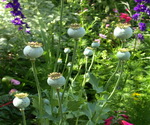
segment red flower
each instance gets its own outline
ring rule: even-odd
[[[129,16],[128,14],[124,13],[120,13],[120,19],[124,19]]]
[[[112,116],[107,119],[105,121],[104,125],[111,125],[112,121],[112,119],[115,117]]]
[[[126,19],[125,19],[127,23],[131,21],[133,19],[130,17],[126,17]]]
[[[120,125],[134,125],[126,121],[122,120],[120,121]]]
[[[123,20],[124,19],[126,23],[130,22],[132,19],[128,14],[124,13],[120,13],[120,20]]]

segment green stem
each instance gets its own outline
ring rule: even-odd
[[[42,124],[42,113],[43,115],[42,110],[42,103],[41,90],[39,81],[37,75],[37,73],[35,65],[35,60],[31,60],[32,67],[33,71],[33,73],[36,83],[36,85],[38,93],[38,101],[39,105],[38,103],[38,108],[40,116],[40,121]]]
[[[23,121],[23,125],[26,125],[26,119],[24,109],[20,109],[20,110],[22,114]]]
[[[64,67],[62,73],[63,74],[67,65],[68,58],[69,54],[67,52],[66,57]]]
[[[79,117],[77,117],[75,125],[78,125]]]
[[[84,80],[83,78],[82,87],[86,86],[85,85],[86,81],[87,70],[88,72],[87,68],[88,60],[88,56],[86,56],[85,59],[86,60],[85,67]]]
[[[74,81],[75,81],[79,74],[82,66],[81,64],[78,70],[78,72],[72,81],[72,85],[70,86],[73,86]]]
[[[106,91],[107,89],[109,84],[112,79],[118,70],[120,66],[121,61],[119,60],[118,64],[115,71],[110,77],[107,82],[104,88]]]
[[[72,62],[70,69],[70,73],[69,71],[68,75],[66,79],[66,83],[64,87],[64,90],[62,94],[62,99],[61,97],[63,103],[63,99],[65,91],[66,91],[69,79],[72,73],[73,67],[75,60],[77,47],[78,46],[78,42],[79,41],[75,40],[74,49],[73,51]]]
[[[59,107],[60,115],[60,120],[59,125],[61,125],[63,121],[63,118],[62,105],[60,96],[59,89],[55,89],[57,90],[58,100]]]
[[[114,94],[119,84],[123,71],[123,66],[121,61],[120,60],[121,64],[121,67],[120,74],[117,80],[113,90],[112,91],[109,96],[103,104],[99,113],[100,115],[103,109],[106,105],[107,103],[111,98]],[[96,120],[96,124],[99,118],[99,115],[97,119]]]
[[[88,71],[89,73],[94,62],[95,56],[95,52],[94,50],[91,63],[89,67]]]
[[[60,22],[59,31],[59,38],[58,42],[57,51],[56,62],[58,60],[61,46],[62,46],[61,43],[62,29],[62,24],[63,14],[64,0],[61,0],[60,14],[60,20],[59,24]],[[55,63],[54,69],[54,73],[57,68],[55,67],[57,67],[57,63]]]

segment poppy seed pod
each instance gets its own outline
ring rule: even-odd
[[[70,53],[71,52],[70,48],[65,48],[64,51],[64,53]]]
[[[129,26],[131,25],[127,24],[121,24],[117,25],[117,26],[114,30],[114,36],[123,40],[123,39],[127,39],[131,37],[133,32],[131,28]]]
[[[121,49],[117,52],[117,57],[121,60],[128,60],[129,59],[131,55],[130,56],[130,52],[128,52],[128,49],[123,48]]]
[[[98,48],[100,46],[100,42],[97,42],[95,41],[90,45],[94,48]]]
[[[48,84],[49,85],[55,88],[58,88],[62,86],[66,83],[66,79],[63,77],[61,73],[53,72],[54,73],[50,73],[48,76],[47,82]]]
[[[71,67],[72,63],[70,62],[68,62],[67,67]]]
[[[83,27],[79,27],[81,26],[77,24],[72,24],[70,28],[69,28],[67,32],[70,37],[77,38],[83,37],[85,34],[86,33],[84,28]]]
[[[58,57],[57,64],[62,64],[62,60],[63,59],[59,58]]]
[[[93,51],[91,47],[87,47],[87,49],[86,47],[83,53],[85,56],[89,56],[93,55]]]
[[[40,57],[43,53],[43,48],[41,46],[43,45],[41,43],[35,42],[28,42],[28,44],[24,49],[23,51],[24,55],[31,59],[34,59]]]
[[[30,100],[27,96],[29,95],[26,93],[17,93],[19,94],[15,94],[15,98],[13,100],[13,105],[18,108],[21,109],[23,109],[29,106],[30,104]]]

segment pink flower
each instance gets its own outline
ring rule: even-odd
[[[11,79],[11,83],[14,85],[20,85],[20,81],[13,79]]]
[[[100,43],[100,39],[97,39],[93,40]]]
[[[112,10],[116,13],[118,13],[118,10],[115,8]]]
[[[110,25],[111,24],[106,24],[106,28],[108,28]]]
[[[104,125],[111,125],[112,121],[112,119],[115,117],[112,116],[107,119],[103,121],[105,121]]]
[[[11,89],[9,92],[10,96],[11,95],[19,90],[14,89]]]
[[[107,36],[103,34],[99,34],[100,37],[104,39],[106,39]]]
[[[120,121],[120,125],[134,125],[126,121],[122,120]]]

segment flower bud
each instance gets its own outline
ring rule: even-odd
[[[48,84],[49,85],[55,88],[58,88],[62,86],[66,83],[66,79],[63,77],[61,73],[53,72],[54,73],[50,73],[48,76],[47,82]]]
[[[24,49],[23,51],[24,55],[31,59],[34,59],[40,57],[43,53],[43,48],[41,46],[43,45],[41,43],[35,42],[28,42],[28,44]]]

